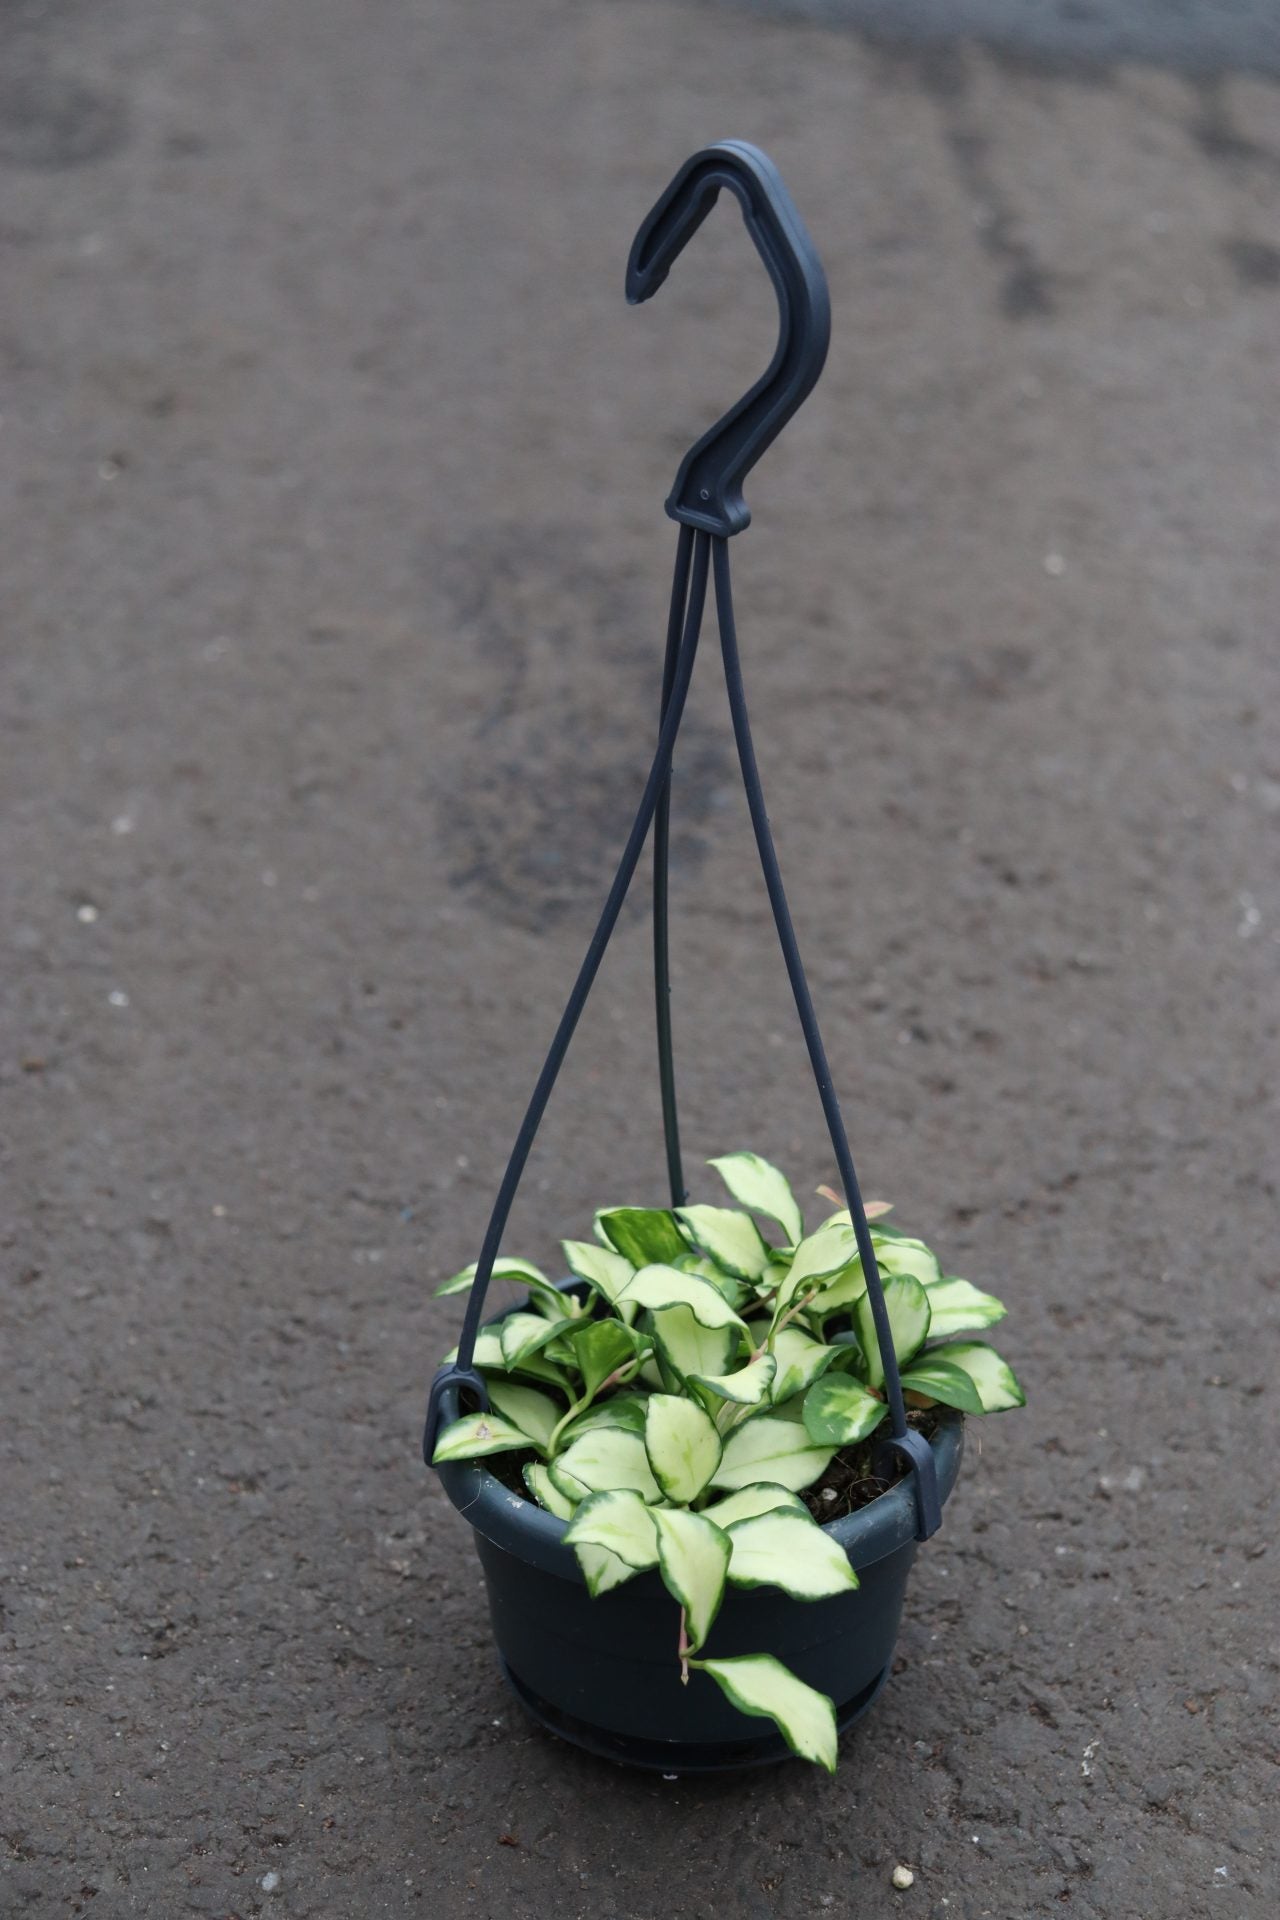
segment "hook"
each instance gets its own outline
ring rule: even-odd
[[[701,150],[684,164],[639,228],[627,263],[626,296],[629,304],[641,304],[660,289],[673,263],[714,206],[722,188],[728,187],[741,202],[745,224],[773,281],[779,304],[780,332],[775,354],[763,377],[686,453],[665,506],[669,516],[725,538],[747,527],[751,516],[741,492],[746,475],[811,391],[822,370],[829,342],[830,316],[827,284],[820,259],[776,168],[761,150],[745,142],[725,141]]]

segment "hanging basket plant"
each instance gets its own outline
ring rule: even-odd
[[[779,296],[780,340],[768,372],[686,455],[666,508],[680,522],[657,748],[635,823],[500,1184],[478,1260],[439,1289],[469,1295],[461,1339],[432,1384],[423,1452],[476,1534],[501,1661],[524,1705],[560,1734],[608,1757],[677,1772],[757,1765],[793,1753],[833,1770],[838,1732],[867,1710],[887,1676],[915,1544],[935,1531],[959,1469],[963,1419],[1024,1404],[1014,1373],[980,1334],[1004,1315],[998,1299],[943,1271],[931,1249],[864,1205],[777,865],[751,736],[731,596],[728,539],[747,525],[744,475],[811,389],[825,359],[830,319],[822,267],[775,168],[756,148],[730,141],[694,155],[640,227],[628,266],[628,298],[652,295],[724,187],[736,196]],[[830,1212],[809,1232],[788,1179],[760,1155],[739,1151],[712,1162],[735,1204],[687,1201],[679,1142],[668,979],[667,834],[672,753],[688,690],[711,577],[736,744],[762,868],[843,1191],[824,1190]],[[604,1207],[590,1240],[564,1240],[565,1281],[498,1252],[527,1156],[651,827],[654,831],[654,937],[659,1076],[672,1205]],[[498,1277],[526,1289],[524,1302],[482,1325],[487,1285]]]

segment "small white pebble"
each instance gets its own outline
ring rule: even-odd
[[[1044,571],[1050,576],[1056,578],[1063,576],[1066,569],[1066,562],[1064,556],[1054,550],[1046,554],[1043,560]]]
[[[836,1490],[828,1488],[822,1490],[821,1497],[824,1501],[831,1503],[835,1502],[838,1496]]]
[[[904,1865],[900,1864],[894,1867],[891,1878],[894,1888],[900,1890],[909,1889],[914,1883],[914,1873]]]
[[[281,1875],[275,1871],[269,1871],[261,1877],[260,1884],[264,1892],[274,1892],[280,1887]]]
[[[136,824],[134,817],[127,813],[123,813],[113,818],[111,825],[112,832],[120,836],[126,835],[133,832]]]
[[[95,923],[99,917],[99,911],[96,906],[86,902],[78,907],[76,917],[80,923],[88,925]]]
[[[114,989],[107,996],[109,1004],[116,1008],[127,1008],[130,1003],[129,996],[124,990]]]
[[[221,1218],[225,1217],[227,1210],[225,1205],[219,1203],[213,1205],[211,1210],[214,1217]]]

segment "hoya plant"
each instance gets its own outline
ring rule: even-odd
[[[810,1233],[785,1175],[756,1154],[741,1151],[712,1161],[737,1206],[613,1207],[596,1214],[594,1240],[561,1243],[572,1282],[561,1288],[527,1260],[500,1259],[493,1273],[527,1288],[528,1303],[480,1332],[474,1354],[490,1406],[462,1414],[439,1435],[434,1464],[510,1453],[531,1499],[561,1520],[593,1597],[654,1569],[674,1600],[672,1654],[682,1677],[707,1675],[744,1714],[773,1719],[792,1751],[833,1771],[836,1757],[835,1706],[768,1653],[718,1659],[704,1651],[727,1587],[776,1586],[799,1601],[815,1601],[857,1587],[857,1577],[843,1549],[806,1503],[838,1455],[868,1439],[887,1416],[882,1363],[849,1212],[828,1189],[821,1190],[835,1209]],[[922,1418],[934,1407],[981,1415],[1023,1405],[1025,1397],[1011,1369],[988,1343],[968,1336],[1003,1318],[1002,1302],[960,1278],[946,1275],[924,1242],[888,1225],[877,1206],[871,1231],[906,1401]],[[470,1288],[473,1265],[437,1289],[451,1295]]]

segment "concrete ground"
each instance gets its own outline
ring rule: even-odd
[[[1280,103],[1264,8],[1215,8],[1212,44],[1089,32],[1088,9],[1027,10],[1076,36],[1067,50],[991,3],[894,37],[883,10],[637,1],[9,0],[0,88],[4,524],[0,1121],[3,1185],[4,1914],[587,1917],[876,1916],[1270,1916],[1276,1909],[1276,973],[1280,955],[1276,404],[1280,313]],[[742,639],[780,848],[867,1188],[1012,1309],[1000,1341],[1029,1386],[1029,1411],[983,1425],[943,1531],[918,1562],[894,1682],[830,1780],[797,1766],[724,1785],[627,1776],[528,1726],[498,1679],[468,1533],[416,1455],[426,1381],[460,1316],[431,1286],[474,1255],[499,1168],[591,922],[650,749],[672,531],[660,508],[682,448],[763,365],[774,332],[768,287],[731,211],[717,213],[652,306],[628,312],[621,277],[633,228],[688,151],[733,134],[775,154],[830,268],[835,331],[825,380],[748,487],[756,524],[734,545]],[[677,770],[676,1020],[690,1159],[749,1143],[811,1186],[833,1174],[753,861],[710,649]],[[597,1203],[661,1198],[661,1156],[641,905],[611,954],[522,1193],[509,1245],[547,1262]]]

